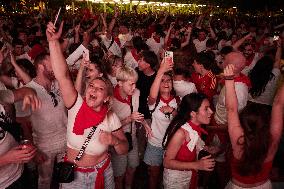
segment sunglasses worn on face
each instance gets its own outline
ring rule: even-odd
[[[58,104],[58,99],[57,101],[56,96],[53,92],[49,92],[50,97],[51,96],[54,107],[56,107]]]

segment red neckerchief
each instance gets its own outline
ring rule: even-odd
[[[116,87],[114,89],[114,97],[119,101],[123,103],[125,103],[129,105],[131,105],[131,97],[132,96],[128,95],[127,99],[122,98],[120,94],[119,87],[117,84]]]
[[[197,131],[198,135],[201,136],[201,134],[205,134],[208,135],[208,132],[205,130],[199,125],[197,125],[193,123],[189,120],[188,123],[192,128],[193,130]]]
[[[153,36],[153,38],[156,43],[160,43],[160,37]]]
[[[114,40],[117,44],[120,48],[121,47],[121,43],[119,38],[117,37],[115,37]]]
[[[254,60],[255,54],[254,55],[250,57],[247,59],[246,60],[246,66],[249,66],[252,62]]]
[[[136,49],[132,49],[131,52],[132,55],[134,59],[138,62],[139,58],[138,53],[137,55],[137,50]]]
[[[160,100],[168,105],[166,106],[169,106],[169,104],[175,97],[171,95],[169,99],[165,99],[161,96],[160,95]]]
[[[251,87],[251,83],[249,77],[241,73],[240,74],[240,75],[234,78],[234,82],[240,82],[246,84],[248,87],[249,89]],[[225,81],[223,77],[220,81],[220,83],[224,85]]]
[[[74,125],[73,129],[73,133],[74,133],[77,135],[83,135],[85,129],[95,126],[98,126],[105,118],[107,114],[108,110],[107,106],[105,105],[102,106],[100,111],[98,112],[94,111],[91,107],[88,106],[85,100],[84,99],[83,103],[76,116]]]

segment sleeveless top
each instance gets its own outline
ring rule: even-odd
[[[262,168],[260,172],[258,173],[253,175],[243,176],[240,175],[237,170],[239,162],[240,161],[235,158],[236,157],[232,157],[231,160],[231,164],[232,178],[233,178],[239,182],[241,183],[248,184],[253,184],[265,181],[269,179],[269,175],[272,168],[272,162],[273,161],[265,162],[262,164]]]

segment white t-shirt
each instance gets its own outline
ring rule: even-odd
[[[158,44],[152,37],[148,39],[147,39],[146,43],[149,47],[151,51],[152,51],[157,55],[159,55],[159,51],[163,48],[164,44],[164,38],[160,38],[160,42]]]
[[[25,117],[31,114],[31,110],[30,109],[24,110],[22,110],[23,101],[22,103],[22,101],[19,101],[14,103],[15,105],[16,113],[16,117]],[[11,77],[12,85],[15,89],[16,89],[20,88],[24,86],[21,82],[19,82],[18,78],[14,77]]]
[[[2,189],[6,188],[18,179],[21,175],[23,171],[23,164],[13,163],[9,164],[8,164],[0,166],[0,188]],[[9,132],[5,131],[0,127],[0,157],[6,153],[12,148],[17,146],[18,144],[15,140],[14,138]],[[9,118],[7,118],[6,112],[3,105],[1,103],[0,105],[0,121],[9,120]],[[4,87],[0,81],[0,90],[5,90],[5,85]],[[0,101],[3,101],[2,96],[0,96]]]
[[[197,51],[197,53],[199,53],[205,50],[206,50],[206,43],[209,38],[207,36],[206,39],[202,41],[199,41],[199,39],[194,39],[193,42]]]
[[[272,72],[274,76],[267,84],[263,93],[259,96],[253,99],[250,95],[249,97],[249,101],[262,104],[271,105],[273,104],[273,102],[277,86],[277,83],[280,77],[281,72],[280,71],[278,68],[273,68]]]
[[[32,88],[36,91],[38,97],[41,101],[42,105],[41,108],[32,112],[31,117],[33,136],[33,140],[37,147],[41,149],[41,148],[48,149],[55,146],[60,146],[60,145],[64,146],[66,143],[66,132],[67,118],[66,109],[62,99],[60,95],[59,87],[57,82],[54,82],[51,87],[51,91],[53,95],[47,92],[44,87],[40,85],[33,80],[25,86]]]
[[[112,109],[114,113],[118,116],[120,120],[122,120],[129,116],[130,116],[131,112],[130,106],[128,104],[121,102],[115,98],[113,98]],[[137,89],[135,89],[135,91],[133,95],[132,96],[132,100],[133,112],[137,112],[139,107],[139,101],[140,91]],[[124,125],[123,128],[124,132],[130,132],[131,128],[131,124],[126,124],[128,125]],[[136,134],[136,128],[134,122],[132,122],[132,135],[135,136]]]
[[[124,61],[125,65],[130,67],[134,69],[137,67],[138,67],[138,63],[133,56],[131,50],[129,50],[128,52],[127,50],[126,56],[125,54]]]
[[[160,100],[156,108],[155,107],[155,103],[153,105],[149,105],[149,110],[153,110],[155,108],[155,111],[152,114],[152,120],[151,127],[153,135],[152,137],[148,139],[148,142],[152,145],[158,147],[162,147],[162,143],[166,130],[174,116],[170,115],[170,118],[166,117],[164,113],[160,111],[160,108],[164,106],[167,106],[167,104]],[[169,102],[169,106],[173,107],[173,108],[177,109],[177,105],[176,98],[174,98]]]
[[[194,83],[182,80],[178,81],[173,81],[173,86],[176,93],[176,95],[180,96],[182,99],[185,95],[190,94],[196,92],[197,92],[197,90]]]
[[[103,121],[103,122],[98,125],[96,130],[89,143],[85,151],[86,154],[93,155],[99,155],[104,153],[108,149],[108,145],[103,144],[99,142],[99,135],[101,130],[108,132],[111,132],[116,130],[120,128],[121,124],[119,119],[115,113],[111,112],[112,113],[108,113],[106,117]],[[84,134],[82,135],[76,135],[73,131],[75,120],[80,109],[83,103],[83,98],[78,94],[77,100],[72,108],[68,110],[68,116],[67,137],[67,145],[68,147],[79,151],[92,128],[92,127],[84,130]]]
[[[214,115],[215,120],[217,124],[227,124],[227,116],[225,100],[225,87],[223,87],[219,95],[218,100],[216,107],[216,111]],[[238,101],[238,111],[242,110],[246,105],[248,100],[248,87],[245,83],[239,82],[235,82],[235,88]]]
[[[102,42],[105,46],[112,54],[117,56],[122,57],[122,54],[120,46],[115,42],[115,39],[114,41],[111,45],[112,37],[110,40],[105,36],[107,35],[100,35],[100,36],[102,40]]]

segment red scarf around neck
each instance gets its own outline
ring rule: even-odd
[[[131,52],[132,55],[134,59],[138,62],[139,60],[139,55],[137,54],[137,50],[136,49],[132,49]]]
[[[156,43],[160,43],[160,37],[153,36],[153,38]]]
[[[199,125],[197,125],[193,123],[189,120],[188,123],[192,128],[193,130],[197,131],[198,135],[201,136],[201,134],[209,135],[207,134],[209,133],[205,130]]]
[[[129,105],[131,105],[131,100],[132,96],[128,95],[129,96],[125,99],[122,97],[121,97],[119,89],[121,88],[117,85],[116,85],[114,89],[114,97],[119,101],[123,103],[125,103]]]
[[[175,97],[171,95],[169,98],[170,99],[165,99],[161,96],[160,95],[160,100],[165,103],[169,106],[169,104]]]
[[[74,125],[73,129],[73,133],[74,133],[77,135],[83,135],[85,129],[95,126],[97,126],[104,120],[106,116],[108,111],[108,107],[105,105],[102,106],[100,111],[98,112],[97,112],[87,105],[86,101],[84,99],[83,103],[76,116]]]

